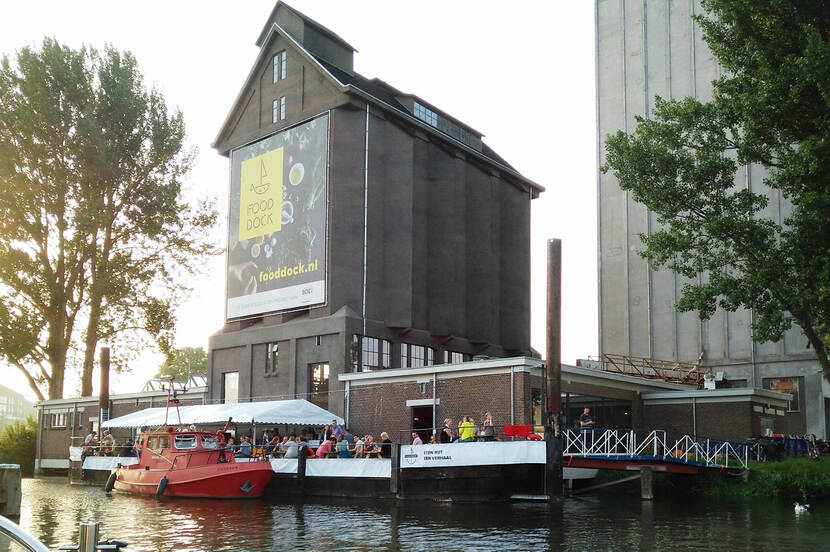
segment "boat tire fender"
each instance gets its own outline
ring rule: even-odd
[[[159,482],[156,492],[156,495],[159,496],[163,494],[167,485],[168,481],[166,476],[163,476]]]
[[[107,481],[104,489],[106,493],[111,493],[114,487],[114,485],[117,479],[117,474],[116,472],[112,472],[109,477]]]

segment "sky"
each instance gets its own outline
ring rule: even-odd
[[[486,143],[524,175],[547,189],[531,206],[531,345],[545,357],[547,239],[562,239],[562,360],[568,364],[597,353],[597,295],[596,196],[597,184],[594,2],[590,0],[449,1],[445,0],[290,0],[288,4],[337,33],[356,49],[354,70],[371,79],[376,77],[405,92],[415,94],[484,134]],[[189,179],[189,198],[214,197],[223,215],[214,239],[225,246],[229,161],[210,148],[259,51],[254,44],[276,0],[213,1],[192,0],[125,2],[81,0],[29,0],[0,6],[0,54],[11,56],[22,46],[39,44],[46,35],[74,48],[86,44],[99,49],[106,44],[134,53],[147,85],[154,86],[185,115],[189,144],[200,151]],[[211,258],[202,277],[192,282],[193,293],[177,314],[176,347],[199,346],[207,349],[208,337],[222,327],[224,315],[224,256]],[[157,370],[164,357],[149,350],[132,363],[131,373],[111,377],[112,392],[136,392]],[[10,367],[3,367],[5,384],[34,399],[23,377]],[[76,374],[70,374],[66,386],[68,396],[79,388]]]

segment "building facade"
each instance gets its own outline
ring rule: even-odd
[[[101,437],[100,424],[99,398],[93,396],[62,399],[50,399],[37,404],[38,433],[36,446],[35,473],[45,473],[64,472],[70,468],[69,446],[79,446],[90,431],[95,430]],[[108,419],[118,417],[148,408],[167,406],[168,392],[155,380],[150,380],[141,392],[112,395],[108,402]],[[182,406],[201,404],[205,402],[207,388],[195,386],[203,382],[191,377],[191,383],[195,384],[179,399]],[[130,428],[118,428],[111,431],[118,445],[135,436]]]
[[[700,363],[722,373],[726,386],[766,388],[793,395],[784,426],[792,433],[811,433],[824,438],[827,434],[830,390],[801,330],[794,326],[779,343],[756,343],[752,335],[753,312],[745,309],[730,313],[720,309],[707,321],[701,321],[696,312],[677,312],[675,306],[685,279],[667,270],[652,271],[638,253],[643,247],[638,235],[651,233],[658,225],[655,216],[619,187],[613,174],[598,174],[599,352],[656,360]],[[597,111],[599,164],[604,163],[606,137],[620,129],[630,133],[636,128],[635,116],[647,116],[653,109],[655,96],[673,100],[690,96],[706,102],[712,97],[712,81],[720,77],[720,69],[691,16],[703,13],[699,0],[596,0]],[[781,195],[763,186],[764,169],[754,165],[738,169],[736,185],[767,194],[770,200],[763,215],[782,222],[790,208]]]
[[[397,90],[382,81],[361,76],[353,70],[353,48],[339,36],[278,1],[258,40],[259,55],[213,146],[231,160],[227,324],[210,338],[208,361],[210,401],[306,398],[340,415],[345,412],[344,387],[339,374],[460,362],[478,356],[534,356],[530,346],[530,203],[543,189],[520,174],[483,143],[481,134],[418,97]]]
[[[0,428],[9,423],[16,421],[21,421],[25,420],[27,416],[35,414],[33,404],[28,401],[19,393],[0,384]]]

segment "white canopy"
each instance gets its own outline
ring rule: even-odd
[[[224,423],[231,417],[236,424],[256,423],[261,424],[282,424],[315,426],[329,424],[335,419],[340,425],[344,424],[344,419],[304,399],[291,400],[180,406],[181,423],[185,425],[214,424]],[[164,425],[167,407],[157,407],[146,409],[108,420],[101,425],[105,428],[115,428],[157,426]],[[175,408],[171,406],[167,415],[167,423],[172,426],[178,424],[179,420]]]

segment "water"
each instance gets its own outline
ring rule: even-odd
[[[353,550],[427,551],[584,550],[718,550],[737,551],[824,550],[830,548],[830,504],[814,504],[812,513],[796,515],[790,503],[774,500],[707,503],[676,498],[642,502],[637,496],[607,495],[568,499],[558,506],[541,503],[459,504],[383,501],[310,501],[305,504],[272,500],[220,501],[129,496],[118,494],[106,496],[102,488],[68,486],[63,478],[25,479],[20,523],[51,548],[77,542],[80,521],[102,521],[102,536],[130,542],[127,552],[150,551],[212,551]]]

